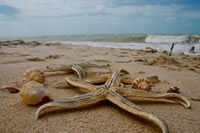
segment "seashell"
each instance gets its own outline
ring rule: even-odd
[[[45,82],[45,78],[44,73],[39,70],[41,69],[35,68],[31,68],[27,70],[26,70],[24,74],[24,75],[29,81],[33,80],[40,83],[44,83]]]
[[[149,91],[152,89],[151,82],[148,80],[144,78],[138,78],[134,80],[132,84],[132,88],[144,90]]]
[[[126,70],[122,68],[121,68],[118,70],[120,74],[128,74],[130,73]]]
[[[19,89],[13,86],[2,86],[1,89],[8,91],[10,93],[18,93],[19,91]]]
[[[20,91],[19,95],[20,95],[22,99],[26,104],[33,105],[43,102],[41,103],[45,103],[51,101],[50,95],[48,91],[44,86],[43,84],[33,81],[31,81],[23,85],[21,90]]]
[[[180,93],[179,89],[180,90],[179,88],[175,86],[171,86],[167,91],[167,93]]]

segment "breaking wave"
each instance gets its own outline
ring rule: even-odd
[[[76,42],[79,41],[85,42],[83,41],[89,42],[87,41],[94,42],[110,42],[129,43],[168,43],[191,44],[200,43],[200,35],[145,35],[147,34],[141,35],[116,35],[108,34],[110,35],[103,34],[99,34],[101,35],[67,35],[49,36],[45,36],[27,37],[20,37],[16,39],[22,39],[28,41],[63,41],[61,42],[68,41],[72,41]]]
[[[187,44],[185,43],[190,44],[199,43],[200,41],[200,35],[149,35],[145,38],[145,42],[150,43],[180,43]]]

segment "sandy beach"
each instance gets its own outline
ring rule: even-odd
[[[131,78],[135,79],[139,77],[158,76],[161,81],[152,87],[152,91],[163,93],[166,93],[170,86],[177,86],[180,90],[180,94],[188,98],[191,103],[191,108],[189,109],[185,108],[179,104],[165,100],[151,100],[140,98],[129,98],[132,102],[161,117],[168,125],[170,133],[198,133],[200,130],[200,81],[200,56],[189,56],[182,54],[173,54],[170,56],[165,51],[161,52],[158,52],[151,49],[143,50],[123,49],[85,46],[55,43],[44,43],[32,42],[26,43],[18,41],[12,41],[8,42],[0,42],[0,86],[15,86],[20,88],[20,84],[24,78],[23,73],[28,69],[33,67],[42,68],[50,64],[72,64],[85,63],[87,62],[102,65],[109,64],[114,72],[121,68],[127,70],[130,74]],[[108,101],[103,101],[96,104],[85,107],[67,110],[65,109],[53,109],[45,113],[37,120],[34,119],[35,113],[37,109],[40,105],[32,106],[24,104],[24,103],[18,93],[13,94],[1,89],[0,92],[0,132],[5,133],[19,132],[34,133],[91,133],[95,132],[116,133],[155,133],[160,132],[159,128],[150,122],[135,116],[120,108]],[[64,81],[64,75],[60,76],[55,76],[47,77],[46,82],[46,86],[52,96],[55,100],[73,97],[86,93],[80,89],[73,88],[63,89],[58,89],[51,86],[58,81]]]

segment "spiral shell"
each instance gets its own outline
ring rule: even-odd
[[[23,85],[21,90],[20,91],[19,95],[20,95],[22,99],[26,104],[33,105],[43,102],[45,102],[43,103],[51,101],[50,95],[48,91],[44,86],[44,85],[34,81],[31,81]]]
[[[134,80],[132,84],[132,88],[144,90],[149,91],[152,89],[151,82],[148,80],[144,78],[138,78]]]
[[[39,70],[41,69],[35,68],[31,68],[27,70],[26,70],[24,74],[24,75],[29,81],[33,80],[40,83],[44,83],[45,82],[45,78],[44,73]]]

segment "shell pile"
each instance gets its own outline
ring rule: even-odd
[[[151,83],[150,81],[144,78],[138,78],[134,80],[132,84],[132,88],[144,90],[149,91],[151,91],[152,88]]]
[[[31,105],[35,105],[42,102],[45,103],[51,101],[50,95],[48,91],[44,86],[43,84],[33,81],[31,81],[27,83],[22,86],[22,89],[21,89],[19,94],[24,102],[27,104]]]
[[[45,78],[44,73],[39,70],[41,69],[35,68],[31,68],[27,70],[26,70],[24,74],[24,75],[29,81],[33,80],[40,83],[44,83],[45,82]]]

